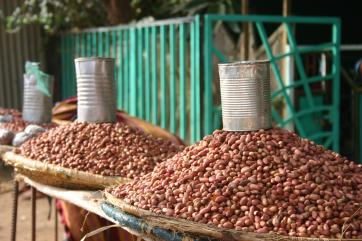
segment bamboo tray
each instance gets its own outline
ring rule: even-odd
[[[48,185],[53,186],[65,188],[72,189],[95,190],[102,189],[108,186],[129,182],[131,179],[120,177],[108,176],[104,176],[62,167],[52,164],[45,163],[40,161],[34,160],[18,155],[13,152],[7,152],[3,155],[3,159],[7,165],[11,165],[15,168],[17,172],[37,182]]]

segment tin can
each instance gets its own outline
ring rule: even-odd
[[[114,59],[112,58],[88,57],[90,58],[79,58],[75,59],[75,64],[77,83],[77,89],[78,103],[77,112],[79,121],[100,123],[107,122],[115,122],[116,118],[116,104],[115,91],[114,68]]]
[[[270,62],[266,60],[255,61],[244,61],[221,64],[218,65],[219,69],[221,96],[222,113],[223,121],[223,129],[229,131],[251,131],[261,129],[266,129],[271,128],[271,106],[270,83]]]
[[[50,93],[50,96],[39,89],[36,77],[34,74],[24,74],[23,103],[22,118],[26,121],[39,124],[51,122],[52,114],[52,107],[53,81],[49,81],[47,93]]]

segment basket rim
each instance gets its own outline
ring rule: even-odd
[[[3,155],[3,159],[7,165],[10,165],[21,170],[24,169],[30,172],[40,172],[45,173],[49,176],[53,176],[63,180],[64,182],[75,183],[78,179],[79,183],[81,183],[94,182],[88,185],[96,184],[105,186],[109,186],[128,182],[132,180],[124,177],[116,176],[104,176],[83,171],[76,170],[59,166],[54,164],[46,163],[36,160],[31,159],[15,153],[10,150]]]
[[[107,203],[111,204],[123,211],[141,218],[146,222],[153,226],[168,229],[175,231],[206,236],[223,240],[238,241],[243,241],[247,240],[252,241],[270,240],[287,241],[357,241],[361,241],[362,239],[328,238],[299,237],[295,236],[290,236],[268,233],[257,233],[253,232],[239,231],[232,229],[225,229],[185,219],[171,217],[154,213],[148,210],[145,210],[129,204],[122,200],[114,196],[109,192],[106,189],[103,194],[103,197]]]

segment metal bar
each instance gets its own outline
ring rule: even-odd
[[[143,30],[144,29],[141,28],[137,29],[137,38],[138,48],[137,67],[138,67],[137,71],[138,95],[137,93],[138,98],[138,102],[137,111],[138,117],[142,118],[143,120],[145,117],[145,113],[144,109],[145,103],[145,90],[144,86],[143,69]]]
[[[4,63],[0,65],[0,80],[1,78],[0,85],[0,105],[3,107],[7,107],[7,99],[8,101],[7,92],[8,94],[7,87],[8,79],[7,75],[8,73],[6,65],[4,65],[8,62],[5,62],[7,54],[6,53],[6,46],[7,46],[5,37],[6,33],[2,27],[0,30],[0,47],[3,51],[0,51],[0,63]],[[0,9],[4,9],[5,1],[0,1]]]
[[[6,86],[6,93],[7,97],[5,98],[6,102],[6,107],[14,107],[13,99],[16,94],[15,89],[14,91],[12,82],[16,81],[16,75],[14,67],[15,67],[14,51],[12,50],[14,49],[13,44],[14,43],[12,34],[9,34],[4,31],[4,33],[2,37],[5,44],[1,49],[2,52],[4,52],[4,58],[2,63],[6,64],[5,65],[5,71],[8,75],[4,81],[6,83],[5,88]],[[12,10],[12,1],[5,1],[4,4],[4,11],[7,12],[11,12]],[[33,27],[29,32],[30,36],[31,36],[33,41],[30,42],[34,44],[34,39],[33,35],[34,31]],[[30,48],[31,54],[32,59],[35,59],[35,52],[34,48]]]
[[[286,125],[294,119],[298,118],[302,116],[310,114],[315,113],[326,111],[332,112],[333,108],[334,107],[330,106],[323,105],[321,106],[316,106],[313,108],[302,110],[296,113],[295,112],[293,116],[287,118],[280,123],[282,127],[283,126]]]
[[[76,38],[75,40],[75,35],[71,35],[70,37],[69,44],[69,49],[70,47],[69,53],[70,51],[69,58],[70,56],[69,63],[69,71],[70,69],[69,83],[71,87],[69,96],[73,96],[76,95],[76,80],[75,67],[74,60],[76,56],[76,52],[77,50],[75,48],[76,42],[75,44]]]
[[[272,105],[271,107],[273,120],[274,118],[278,124],[282,123],[283,121],[283,120],[279,114]]]
[[[158,27],[164,25],[178,24],[187,23],[193,22],[195,18],[192,16],[187,16],[189,17],[184,17],[168,19],[164,20],[153,21],[146,23],[129,24],[125,25],[119,25],[112,27],[104,27],[90,28],[84,29],[79,32],[102,32],[122,30],[127,30],[134,27],[140,28],[151,27]]]
[[[80,56],[82,57],[86,57],[86,33],[82,33],[81,35],[80,33],[80,37],[81,45],[80,43],[81,48],[80,52],[81,50],[81,52]]]
[[[343,51],[362,51],[362,44],[344,44],[340,45],[340,50]]]
[[[33,187],[31,187],[31,241],[36,241],[36,189]]]
[[[293,81],[293,83],[283,87],[286,89],[295,88],[296,88],[303,85],[304,83],[302,82],[306,82],[308,84],[315,83],[313,82],[325,81],[330,80],[334,78],[334,74],[327,74],[329,75],[321,76],[316,76],[308,78],[304,80],[297,80]],[[283,92],[283,89],[277,89],[279,90],[275,90],[272,94],[272,99],[274,98],[278,95]]]
[[[329,24],[334,23],[334,24],[339,22],[339,18],[335,17],[309,17],[301,16],[283,17],[275,16],[267,15],[269,16],[261,15],[246,15],[248,16],[241,15],[237,15],[229,14],[225,15],[217,14],[208,14],[204,16],[212,21],[240,21],[255,22],[282,23],[282,22],[287,23],[292,23],[315,24]]]
[[[212,83],[212,70],[212,56],[211,52],[212,44],[212,19],[210,19],[210,15],[205,15],[204,18],[204,59],[203,57],[204,65],[204,86],[203,90],[204,102],[204,128],[203,135],[211,134],[213,130],[213,106]]]
[[[92,38],[92,56],[97,56],[97,34],[96,32],[92,32],[91,34]]]
[[[137,55],[136,57],[137,51],[137,45],[136,30],[137,29],[134,28],[130,29],[130,52],[131,50],[130,59],[130,65],[129,63],[130,69],[130,76],[129,80],[130,86],[130,109],[129,113],[134,116],[137,116],[137,87]]]
[[[196,100],[195,95],[196,97],[195,82],[195,77],[196,79],[195,71],[196,67],[195,56],[195,24],[193,21],[190,25],[190,77],[190,97],[191,101],[190,106],[190,129],[191,143],[194,143],[196,140],[196,115],[197,115],[195,106],[196,104]]]
[[[74,35],[75,47],[75,56],[76,58],[81,57],[80,53],[79,52],[81,48],[79,34],[74,34],[73,37]]]
[[[61,97],[64,98],[65,98],[66,82],[66,66],[67,62],[66,57],[67,52],[65,44],[65,36],[61,36],[60,39],[60,43],[61,61],[61,67],[62,71],[60,72],[61,76]]]
[[[336,45],[335,43],[331,42],[332,43],[327,43],[312,45],[310,46],[309,44],[308,46],[298,45],[298,49],[299,53],[319,52],[324,51],[328,51],[333,50],[333,49]]]
[[[105,55],[106,57],[110,57],[110,32],[108,31],[106,32],[105,33]]]
[[[98,32],[98,56],[100,57],[104,56],[103,49],[103,34],[102,32]]]
[[[67,35],[69,36],[65,36],[66,46],[66,64],[65,63],[66,68],[64,72],[65,76],[64,89],[63,88],[64,94],[63,98],[67,98],[71,96],[71,91],[73,90],[69,87],[72,86],[73,86],[72,83],[71,69],[71,65],[75,64],[74,63],[72,59],[71,61],[72,53],[72,39],[70,39],[74,36]]]
[[[211,239],[200,237],[202,238],[196,238],[186,234],[183,232],[178,232],[165,229],[153,226],[148,224],[144,219],[131,215],[127,213],[123,212],[114,206],[105,202],[101,203],[101,208],[105,214],[113,219],[122,226],[128,227],[142,234],[145,234],[154,240],[164,240],[181,241],[185,240],[196,241],[204,241],[208,240],[211,241],[215,241],[215,239]]]
[[[119,65],[118,66],[117,51],[117,32],[113,31],[112,33],[111,31],[111,46],[110,44],[111,57],[115,59],[115,63],[114,74],[115,80],[117,80],[118,71]],[[116,89],[117,91],[117,88]]]
[[[333,139],[334,138],[331,137],[327,138],[327,139],[323,144],[324,147],[329,148],[330,148],[331,145],[333,141]]]
[[[91,33],[87,33],[87,37],[86,44],[87,48],[86,52],[86,56],[88,57],[92,56],[92,35]]]
[[[151,120],[151,82],[150,84],[151,78],[150,66],[151,64],[151,58],[150,39],[150,28],[145,28],[145,36],[144,34],[145,42],[144,44],[145,48],[145,101],[146,99],[145,108],[145,112],[146,120],[150,122]]]
[[[282,80],[281,74],[277,64],[276,63],[270,46],[268,42],[268,38],[265,30],[264,27],[261,22],[256,22],[256,26],[262,42],[266,50],[267,55],[271,62],[271,65],[276,78],[278,82],[280,88],[283,89],[283,95],[285,98],[288,108],[290,108],[293,113],[295,113],[292,102],[287,92],[286,91],[284,84]],[[301,136],[305,137],[307,135],[306,134],[300,121],[297,117],[294,117],[296,125]]]
[[[161,26],[160,29],[160,79],[161,99],[160,97],[161,103],[161,126],[162,128],[166,128],[167,118],[167,103],[166,105],[167,99],[167,95],[166,74],[166,26]]]
[[[8,47],[9,49],[6,62],[7,61],[9,64],[9,66],[8,70],[9,70],[11,74],[10,83],[12,82],[15,83],[17,82],[16,75],[16,52],[11,50],[15,49],[15,45],[14,47],[16,37],[14,35],[10,34],[6,34],[8,42]],[[11,107],[16,107],[16,100],[17,92],[15,84],[10,84],[10,89],[11,93],[10,104]],[[36,59],[36,54],[34,50],[34,59]]]
[[[196,16],[195,19],[195,123],[196,127],[195,128],[195,140],[198,141],[202,138],[201,133],[201,96],[200,98],[201,92],[201,78],[200,74],[201,64],[200,54],[201,50],[200,43],[200,16]]]
[[[333,150],[338,152],[339,150],[339,145],[340,139],[339,141],[340,133],[339,135],[340,129],[339,130],[340,124],[339,114],[340,96],[340,51],[339,47],[341,42],[341,24],[339,20],[333,25],[332,30],[332,40],[336,45],[332,52],[333,56],[333,61],[334,63],[332,67],[332,73],[334,73],[335,74],[333,87],[332,93],[333,97],[333,110],[332,114],[334,122],[333,125]]]
[[[306,94],[307,100],[310,107],[314,107],[314,102],[311,90],[309,84],[304,81],[307,77],[305,71],[302,59],[300,53],[299,53],[297,44],[293,35],[292,32],[290,24],[286,23],[285,25],[286,27],[288,39],[290,45],[293,50],[294,54],[293,56],[294,56],[298,72],[301,78],[303,85],[304,90]]]
[[[62,69],[62,75],[64,76],[64,80],[62,84],[63,88],[62,89],[62,98],[64,99],[69,97],[70,88],[70,84],[71,80],[70,77],[71,71],[69,66],[74,63],[73,62],[69,63],[70,59],[71,51],[70,45],[71,41],[71,35],[69,34],[70,35],[65,35],[63,36],[64,40],[64,69]]]
[[[152,53],[151,51],[152,57],[152,123],[156,125],[158,124],[158,92],[157,73],[157,30],[155,26],[151,28],[151,47]]]
[[[186,106],[186,76],[185,59],[185,55],[186,43],[185,45],[186,37],[186,30],[185,32],[186,27],[185,24],[180,24],[179,31],[179,86],[179,112],[180,118],[179,116],[180,121],[179,134],[180,138],[184,140],[186,139]]]
[[[175,64],[175,60],[176,56],[175,51],[175,25],[170,25],[169,32],[169,45],[170,49],[169,60],[170,70],[169,75],[170,73],[170,89],[169,87],[170,93],[169,92],[170,97],[170,112],[169,110],[170,116],[170,130],[172,133],[176,133],[176,93]]]
[[[14,89],[13,94],[14,92],[13,101],[14,99],[13,106],[15,108],[19,108],[21,107],[20,98],[20,83],[22,82],[18,81],[23,78],[22,72],[23,66],[23,59],[22,57],[23,53],[21,49],[21,45],[20,41],[22,40],[21,35],[21,31],[17,31],[19,32],[15,34],[13,34],[13,39],[14,49],[18,50],[13,52],[15,52],[14,59],[15,76],[13,84]],[[41,48],[40,41],[36,41],[35,49],[36,47],[37,49],[37,57],[40,61],[41,59],[40,52],[41,54]],[[40,37],[40,33],[39,28],[35,28],[35,35],[37,39]],[[14,9],[19,5],[16,1],[12,1],[11,0],[12,4],[11,8]]]
[[[12,212],[11,229],[11,241],[16,241],[17,220],[18,206],[19,187],[19,182],[16,180],[14,180],[13,193],[13,201]]]
[[[224,62],[224,63],[228,61],[227,59],[219,50],[212,46],[211,49],[212,53],[214,53],[218,59],[222,62]]]
[[[117,107],[123,109],[123,92],[124,94],[123,86],[124,82],[123,75],[123,31],[118,31],[118,44],[115,46],[118,46],[118,56],[117,58],[119,62],[118,70],[117,87]]]
[[[56,203],[56,199],[54,197],[54,229],[55,227],[54,234],[54,238],[55,236],[54,240],[57,241],[58,241],[58,215]]]
[[[319,44],[310,46],[306,46],[298,45],[298,49],[299,53],[303,53],[318,52],[331,51],[335,46],[335,44],[331,43],[322,43],[324,44]],[[285,57],[291,56],[295,54],[294,52],[288,52],[280,54],[279,54],[275,56],[275,59],[278,60],[282,59]]]
[[[321,138],[330,137],[332,136],[332,132],[321,132],[308,136],[308,139],[314,141]]]
[[[124,32],[124,52],[125,50],[124,57],[124,79],[123,77],[124,83],[124,93],[123,97],[124,105],[124,109],[125,111],[129,111],[129,81],[130,83],[129,76],[129,32],[128,30]]]

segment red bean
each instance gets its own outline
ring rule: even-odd
[[[359,206],[354,204],[362,203],[362,166],[351,162],[345,158],[314,143],[285,130],[276,128],[251,132],[238,132],[216,131],[211,135],[206,137],[200,142],[188,147],[183,151],[157,166],[154,171],[131,183],[108,189],[114,195],[135,206],[142,207],[139,203],[155,192],[161,190],[171,196],[162,203],[150,203],[149,210],[156,212],[166,204],[170,207],[175,207],[176,212],[169,216],[205,223],[223,228],[263,233],[273,232],[278,234],[305,237],[323,237],[340,238],[341,231],[344,223],[349,224],[349,228],[345,233],[345,238],[357,238],[362,236],[362,211],[356,212]],[[160,184],[160,189],[156,191],[156,185],[151,185],[150,180],[161,177],[164,181]],[[179,209],[179,203],[183,204],[188,209]],[[189,176],[191,171],[195,173],[193,177]]]
[[[62,167],[75,169],[108,176],[120,176],[132,178],[152,171],[156,164],[172,156],[183,148],[169,141],[154,137],[139,130],[122,123],[104,123],[100,124],[92,123],[73,122],[73,123],[55,128],[43,133],[23,144],[20,148],[20,153],[27,157],[53,164],[58,164],[60,158],[63,162]],[[188,178],[192,179],[192,175]],[[161,184],[161,189],[164,184]],[[168,182],[168,180],[163,181]]]

